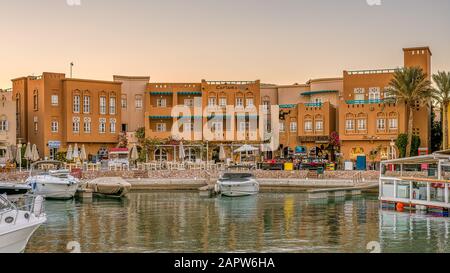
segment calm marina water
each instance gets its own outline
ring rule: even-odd
[[[150,193],[133,193],[125,200],[103,199],[95,199],[91,202],[67,201],[46,201],[46,208],[49,221],[37,231],[29,242],[26,252],[67,252],[67,243],[73,241],[79,242],[82,252],[368,252],[367,245],[371,241],[380,242],[381,252],[450,252],[449,235],[449,218],[438,217],[381,210],[376,196],[367,196],[327,201],[316,201],[308,200],[306,195],[301,193],[262,193],[257,196],[238,198],[201,198],[197,192],[152,192]]]

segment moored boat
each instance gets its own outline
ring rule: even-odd
[[[234,197],[254,195],[259,193],[259,184],[254,175],[250,173],[232,172],[226,172],[221,176],[217,182],[218,191],[221,195],[230,197]]]
[[[62,162],[58,161],[40,161],[31,165],[30,175],[26,182],[31,188],[33,194],[37,195],[41,195],[48,199],[72,199],[75,195],[79,185],[79,180],[70,174],[69,170],[62,169]]]
[[[131,189],[131,184],[127,182],[123,179],[119,177],[100,177],[102,178],[97,178],[90,181],[86,182],[85,187],[92,190],[93,194],[101,197],[120,198],[124,197],[128,194]]]
[[[9,200],[14,201],[22,197],[31,191],[31,187],[30,186],[25,184],[9,183],[0,183],[0,195],[6,195]]]
[[[448,214],[450,207],[450,177],[446,176],[450,168],[450,155],[448,151],[443,152],[437,152],[433,154],[413,157],[388,160],[381,162],[381,171],[379,181],[379,200],[383,203],[384,207],[390,207],[400,211],[406,210],[427,211],[437,211]]]
[[[25,204],[24,206],[20,208],[0,194],[0,253],[20,253],[24,251],[29,240],[33,234],[47,219],[44,210],[44,200],[42,196],[30,196],[24,200]]]

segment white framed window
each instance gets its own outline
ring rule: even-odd
[[[380,100],[381,98],[381,92],[379,87],[373,87],[369,88],[369,100],[375,101],[373,100]]]
[[[208,98],[208,106],[216,106],[216,99],[215,97],[212,97]]]
[[[90,96],[84,96],[83,111],[85,114],[89,114],[90,112]]]
[[[225,97],[221,97],[219,100],[219,106],[224,107],[228,106],[227,105],[227,98]]]
[[[223,122],[213,122],[211,126],[211,131],[214,132],[223,132]]]
[[[355,120],[353,119],[347,119],[346,122],[346,130],[354,130],[355,128]]]
[[[394,130],[397,129],[398,129],[398,119],[396,118],[390,118],[389,121],[389,128]]]
[[[310,120],[306,121],[304,123],[304,130],[307,131],[312,131],[313,129],[313,122]]]
[[[237,98],[236,99],[236,106],[238,107],[242,107],[244,106],[244,102],[243,98],[239,97]]]
[[[164,123],[159,123],[157,124],[156,125],[156,131],[159,132],[166,132],[166,124]]]
[[[9,130],[8,127],[9,127],[8,125],[8,121],[6,120],[6,116],[4,119],[3,117],[0,121],[0,131],[5,132]]]
[[[73,112],[76,113],[80,113],[80,96],[78,95],[74,95],[73,98]]]
[[[116,97],[110,97],[110,104],[109,102],[110,110],[110,115],[115,115],[116,113]]]
[[[358,124],[358,130],[364,131],[362,130],[367,130],[367,120],[365,119],[358,119],[357,126]]]
[[[246,101],[246,105],[247,107],[251,107],[254,106],[254,99],[252,98],[247,98]]]
[[[194,100],[192,99],[184,99],[184,106],[191,107],[195,106],[194,105]]]
[[[270,101],[263,101],[263,111],[268,112],[270,108]]]
[[[281,132],[285,132],[285,123],[281,121],[280,120],[279,127],[279,131]]]
[[[135,98],[135,105],[136,109],[142,109],[143,107],[143,100],[141,95],[136,95]]]
[[[80,118],[78,117],[73,117],[72,125],[72,129],[73,133],[79,133],[80,131]]]
[[[167,105],[167,100],[163,98],[159,99],[157,99],[157,107],[166,107]]]
[[[322,120],[317,120],[315,123],[316,127],[316,131],[322,131],[324,130],[324,126],[323,126],[324,124]]]
[[[100,96],[100,114],[105,115],[106,113],[106,96]]]
[[[104,118],[100,118],[99,121],[99,133],[106,133],[106,119]]]
[[[290,125],[290,132],[297,132],[297,122],[291,122]]]
[[[58,128],[59,126],[58,121],[52,121],[51,124],[51,131],[52,133],[56,133],[58,132]]]
[[[364,101],[365,99],[365,88],[355,88],[354,91],[354,100],[360,101]]]
[[[59,98],[58,95],[54,94],[51,96],[51,105],[54,106],[58,106],[59,102]]]
[[[377,119],[377,130],[385,130],[386,128],[386,120],[381,118],[382,119]]]
[[[111,120],[110,118],[110,133],[116,133],[116,123],[117,123],[116,119],[112,118]]]
[[[121,105],[122,109],[126,109],[127,107],[127,97],[126,95],[122,95],[121,98]]]
[[[37,132],[38,132],[38,121],[35,121],[34,124],[34,131]]]
[[[84,117],[84,123],[83,125],[84,133],[91,133],[91,118],[86,117],[85,119]]]

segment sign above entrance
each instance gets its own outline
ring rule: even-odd
[[[61,147],[61,142],[59,141],[49,141],[48,144],[49,148],[53,148],[58,149]]]

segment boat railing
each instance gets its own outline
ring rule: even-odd
[[[31,219],[30,214],[32,213],[37,219],[45,215],[44,199],[42,196],[38,196],[29,194],[25,195],[14,203],[7,199],[8,198],[0,194],[0,223],[3,222],[3,217],[6,215],[11,215],[11,212],[16,213],[12,223],[10,224],[16,224],[19,215],[21,211],[26,212],[25,218],[29,222]]]
[[[380,177],[380,191],[379,195],[381,201],[398,202],[408,204],[421,205],[431,207],[441,207],[450,208],[449,198],[450,180],[426,178],[410,177]]]

